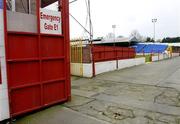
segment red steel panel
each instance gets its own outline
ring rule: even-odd
[[[45,105],[48,104],[52,103],[54,102],[65,98],[65,85],[64,81],[56,81],[58,82],[54,82],[48,83],[43,85],[43,97],[44,101],[43,101]]]
[[[42,53],[42,57],[55,57],[64,56],[64,39],[62,38],[51,36],[41,36],[41,42],[42,46],[41,49]]]
[[[135,56],[135,50],[132,48],[121,47],[109,46],[93,46],[93,51],[94,61],[97,62],[104,61],[108,61],[120,59],[125,59],[134,58]]]
[[[119,59],[123,59],[123,48],[118,48],[117,53],[118,60]]]
[[[49,60],[47,61],[48,60],[42,62],[42,80],[45,81],[52,80],[61,79],[65,77],[64,68],[65,67],[64,60]]]
[[[8,58],[11,59],[30,58],[33,58],[38,57],[38,38],[37,36],[21,35],[13,34],[9,34],[8,37],[8,42],[9,54]]]
[[[9,87],[11,88],[20,86],[24,85],[28,85],[38,82],[40,82],[39,66],[39,62],[33,62],[30,61],[26,62],[18,62],[8,63],[9,67]]]
[[[41,106],[40,97],[41,97],[40,92],[40,86],[33,86],[31,87],[27,87],[14,90],[11,93],[11,102],[12,100],[11,110],[12,114],[14,114],[19,113],[23,111],[28,110],[35,108],[39,106]]]
[[[2,83],[1,72],[1,62],[0,65],[0,85]]]

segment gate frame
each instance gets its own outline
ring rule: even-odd
[[[29,112],[44,108],[52,105],[66,101],[71,100],[71,93],[70,74],[70,46],[69,27],[69,4],[68,0],[58,0],[59,2],[61,1],[61,8],[62,26],[62,34],[58,35],[54,34],[44,34],[40,32],[40,0],[36,0],[36,7],[37,25],[37,33],[28,32],[12,31],[8,31],[7,28],[7,12],[6,14],[7,9],[6,4],[6,0],[3,0],[3,5],[4,31],[4,35],[5,51],[5,55],[7,75],[7,82],[8,92],[9,102],[10,114],[10,118],[12,118]],[[43,105],[41,104],[41,107],[33,108],[34,109],[29,109],[20,113],[12,114],[12,110],[11,92],[9,84],[9,75],[10,75],[7,55],[9,55],[8,46],[8,33],[10,33],[18,35],[38,35],[38,46],[39,44],[38,50],[38,54],[41,55],[41,49],[39,49],[41,40],[40,36],[56,36],[63,37],[64,45],[64,60],[63,60],[66,67],[64,70],[65,76],[64,74],[65,80],[64,79],[65,86],[65,99],[63,99],[47,105]],[[41,73],[42,62],[42,58],[40,55],[40,73],[39,71],[40,77],[40,82],[43,82],[42,81]],[[42,90],[41,91],[41,102],[42,104]],[[41,90],[42,88],[42,83],[40,84]]]

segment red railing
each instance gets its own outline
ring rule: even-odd
[[[0,65],[0,84],[2,84],[2,78],[1,78],[1,65]],[[1,63],[0,63],[1,64]]]
[[[133,48],[123,47],[107,46],[93,46],[92,53],[93,51],[93,58],[95,62],[107,61],[114,60],[126,59],[135,58],[135,49]]]

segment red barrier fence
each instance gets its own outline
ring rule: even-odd
[[[121,47],[109,46],[93,46],[92,53],[93,51],[93,58],[95,62],[107,61],[114,60],[126,59],[135,58],[135,55],[136,53],[134,48]]]
[[[2,84],[2,78],[1,78],[1,65],[0,65],[0,84]],[[0,63],[1,64],[1,63]]]

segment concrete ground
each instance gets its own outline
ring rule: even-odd
[[[107,73],[99,75],[91,79],[75,77],[72,77],[72,101],[60,106],[56,106],[37,113],[20,119],[15,122],[15,124],[180,124],[180,57],[172,59],[143,65],[125,69]]]

